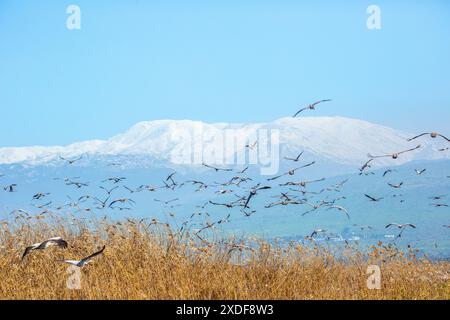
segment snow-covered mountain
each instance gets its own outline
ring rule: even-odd
[[[84,161],[104,158],[133,156],[134,161],[156,161],[169,164],[200,164],[204,162],[215,164],[231,164],[236,157],[248,155],[254,151],[244,147],[258,140],[260,150],[270,145],[271,152],[279,152],[281,156],[296,156],[302,149],[311,158],[317,158],[341,165],[358,166],[367,160],[367,154],[386,154],[421,145],[419,150],[401,155],[396,161],[386,158],[377,161],[377,166],[400,165],[413,160],[425,160],[450,159],[450,153],[438,150],[449,145],[444,141],[427,137],[411,142],[406,141],[411,134],[365,121],[340,117],[302,117],[298,118],[284,118],[268,123],[257,123],[241,124],[219,123],[210,124],[197,121],[183,120],[164,120],[140,122],[124,133],[116,135],[108,140],[95,140],[76,143],[63,147],[58,146],[46,147],[41,146],[0,148],[0,164],[11,164],[20,163],[30,165],[43,165],[60,161],[59,156],[70,158],[86,155]]]

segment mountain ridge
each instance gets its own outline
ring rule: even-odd
[[[298,118],[281,118],[271,122],[255,123],[208,123],[190,120],[159,120],[138,122],[129,129],[106,140],[91,140],[78,142],[65,146],[54,146],[10,147],[0,148],[0,164],[24,163],[30,165],[44,164],[56,161],[61,156],[67,158],[89,155],[90,157],[111,156],[147,156],[156,160],[173,164],[183,164],[182,160],[191,157],[198,160],[208,156],[208,163],[218,163],[235,158],[237,154],[245,153],[242,143],[252,143],[254,138],[259,140],[263,132],[268,134],[268,141],[273,137],[273,133],[279,133],[279,141],[272,144],[280,148],[281,156],[294,156],[303,150],[311,155],[311,158],[317,157],[341,164],[350,165],[358,165],[367,159],[367,153],[382,154],[400,151],[421,144],[422,148],[414,152],[405,154],[396,160],[386,158],[378,160],[376,166],[385,166],[402,164],[415,160],[427,160],[450,159],[450,153],[437,151],[448,144],[442,141],[423,138],[419,141],[407,142],[411,134],[385,126],[358,119],[339,117],[300,117]],[[224,142],[225,136],[232,131],[235,140],[240,140],[233,150],[224,148],[223,152],[217,152],[217,146]]]

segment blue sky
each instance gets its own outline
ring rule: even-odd
[[[437,130],[450,134],[450,2],[446,1],[298,1],[132,1],[52,1],[1,0],[0,5],[0,146],[55,145],[90,139],[104,139],[125,130],[136,122],[157,119],[190,119],[211,122],[245,122],[268,121],[293,114],[299,107],[317,99],[332,97],[334,101],[307,115],[330,116],[338,115],[363,119],[410,131]],[[66,25],[66,7],[76,3],[81,9],[81,30],[67,30]],[[366,9],[371,3],[381,7],[382,30],[368,30]]]

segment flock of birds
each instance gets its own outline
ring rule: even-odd
[[[99,187],[104,196],[97,196],[90,194],[85,194],[74,200],[69,196],[70,202],[59,206],[53,206],[53,201],[47,201],[51,194],[47,192],[40,192],[33,195],[32,200],[34,206],[41,211],[41,215],[68,207],[77,212],[93,212],[97,210],[131,210],[136,202],[130,197],[114,196],[121,188],[131,195],[143,192],[155,192],[159,190],[170,192],[190,185],[195,187],[194,193],[206,190],[213,190],[216,198],[226,195],[232,197],[231,201],[210,200],[198,206],[190,218],[182,223],[178,230],[179,234],[184,233],[195,216],[207,216],[208,219],[193,230],[193,234],[203,242],[207,242],[202,234],[207,230],[229,221],[231,212],[224,218],[211,222],[207,221],[211,218],[206,207],[213,206],[228,208],[238,208],[241,213],[248,217],[256,213],[252,206],[254,200],[259,194],[275,188],[280,188],[280,193],[270,197],[274,200],[264,206],[267,209],[280,206],[304,205],[308,209],[300,214],[304,216],[320,209],[332,210],[342,214],[350,221],[350,214],[348,209],[338,203],[346,196],[335,196],[335,192],[340,192],[343,186],[347,183],[348,179],[325,187],[317,191],[306,189],[309,185],[325,181],[326,178],[311,180],[295,180],[298,171],[317,164],[313,161],[304,164],[300,164],[283,173],[266,179],[262,182],[255,183],[252,178],[246,175],[249,166],[239,170],[232,168],[225,168],[203,163],[202,166],[216,173],[222,172],[229,173],[230,177],[226,181],[210,183],[198,180],[177,181],[178,173],[174,171],[167,175],[163,180],[163,186],[141,185],[135,188],[125,185],[126,177],[111,177],[104,179]],[[369,175],[376,173],[368,171],[377,159],[386,157],[397,159],[403,154],[420,149],[421,145],[412,148],[381,155],[368,154],[368,159],[359,169],[359,175]],[[51,247],[68,248],[68,242],[60,237],[54,237],[27,247],[22,256],[22,260],[36,250],[44,250]],[[67,178],[58,178],[53,179],[63,181],[65,185],[81,190],[88,187],[91,183],[84,181],[79,177]],[[103,248],[79,260],[61,260],[60,262],[82,267],[89,263],[92,259],[105,251],[105,245]],[[400,230],[394,240],[400,238],[407,228],[416,229],[416,225],[409,223],[393,223],[386,224],[385,228],[396,228]],[[178,205],[179,197],[168,199],[154,199],[166,208],[172,209]],[[407,140],[412,141],[428,135],[434,139],[438,137],[450,143],[450,139],[437,132],[429,132],[420,134]],[[320,234],[330,238],[332,234],[325,229],[317,228],[304,238],[313,240]],[[295,113],[294,117],[307,110],[315,110],[320,103],[331,101],[327,99],[311,104]],[[293,157],[283,157],[287,163],[301,163],[304,151]],[[82,156],[72,159],[59,157],[70,167],[82,160]],[[31,216],[31,213],[23,209],[16,209],[10,213],[22,216]],[[364,193],[365,198],[372,202],[381,202],[383,198]],[[11,184],[3,187],[6,192],[17,192],[18,184]],[[386,184],[389,188],[402,189],[404,182]],[[441,201],[447,196],[443,195],[437,195],[429,198],[434,201]],[[431,204],[436,207],[450,207],[444,202],[435,202]],[[310,196],[328,195],[319,201],[312,201]],[[252,151],[257,145],[257,141],[244,146]],[[374,229],[370,226],[363,226],[354,224],[353,226],[362,229]],[[394,169],[388,169],[383,172],[383,177],[395,171]],[[426,169],[416,170],[416,174],[421,175],[425,173]],[[277,182],[282,178],[293,178],[289,181]],[[120,166],[120,163],[109,163],[108,166]],[[442,226],[450,229],[450,224]],[[449,147],[440,149],[445,152]],[[45,201],[38,205],[36,201]],[[152,223],[157,223],[155,218]]]

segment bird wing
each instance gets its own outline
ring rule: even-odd
[[[27,247],[24,252],[21,259],[23,260],[33,249],[34,251],[35,246],[33,245],[28,247]]]
[[[240,170],[240,173],[244,173],[249,167],[250,166],[246,166],[241,172]]]
[[[67,241],[66,241],[60,237],[56,238],[50,239],[47,241],[54,243],[59,247],[64,249],[68,247],[68,245]]]
[[[325,180],[325,178],[322,178],[317,180],[307,181],[307,183],[309,183],[320,182]]]
[[[109,207],[112,207],[114,204],[119,202],[119,200],[116,200],[112,201],[109,205]]]
[[[341,206],[331,206],[330,209],[333,208],[338,209],[340,211],[344,212],[348,219],[350,219],[349,213],[348,213],[347,209]]]
[[[78,265],[80,262],[81,261],[73,260],[60,260],[57,262],[65,263],[73,265],[78,266]]]
[[[215,169],[213,170],[218,170],[218,169],[214,167],[204,163],[202,163],[202,165],[208,168]]]
[[[293,116],[294,119],[297,115],[306,110],[310,108],[308,107],[304,107],[306,108],[303,108],[296,112]]]
[[[407,152],[413,151],[420,148],[422,146],[420,145],[419,145],[414,148],[409,149],[404,151],[402,151],[398,153],[399,155]]]
[[[364,194],[365,196],[371,200],[376,201],[377,201],[375,198],[370,196],[366,194]]]
[[[272,181],[277,179],[281,177],[286,175],[288,173],[284,173],[284,174],[270,178],[267,179],[267,181]]]
[[[397,223],[391,223],[387,225],[386,224],[385,228],[388,228],[392,226],[400,227],[401,226]]]
[[[81,260],[80,262],[85,263],[89,262],[91,259],[100,254],[102,254],[106,247],[105,245],[104,245],[101,250],[98,251],[90,255],[89,256],[82,259]]]
[[[411,141],[423,136],[426,135],[431,134],[429,133],[424,133],[420,134],[412,138],[408,139],[408,141]]]
[[[396,188],[397,186],[390,183],[388,183],[389,186],[393,188]]]
[[[370,159],[365,163],[364,164],[360,169],[360,171],[362,171],[368,167],[369,167],[369,163],[373,161],[373,159]]]
[[[256,193],[250,192],[249,196],[247,198],[245,203],[244,208],[248,208],[248,204],[250,200],[255,194]]]
[[[393,156],[391,154],[385,155],[374,156],[369,153],[368,152],[367,156],[372,159],[380,158],[385,157],[389,157]]]
[[[450,139],[449,139],[441,134],[439,134],[437,135],[448,141],[449,143],[450,141]]]
[[[295,170],[303,168],[308,167],[315,164],[317,162],[313,161],[309,163],[300,167],[295,169]]]
[[[312,106],[315,106],[321,103],[326,102],[333,101],[330,99],[323,99],[325,100],[320,100],[312,104]]]

